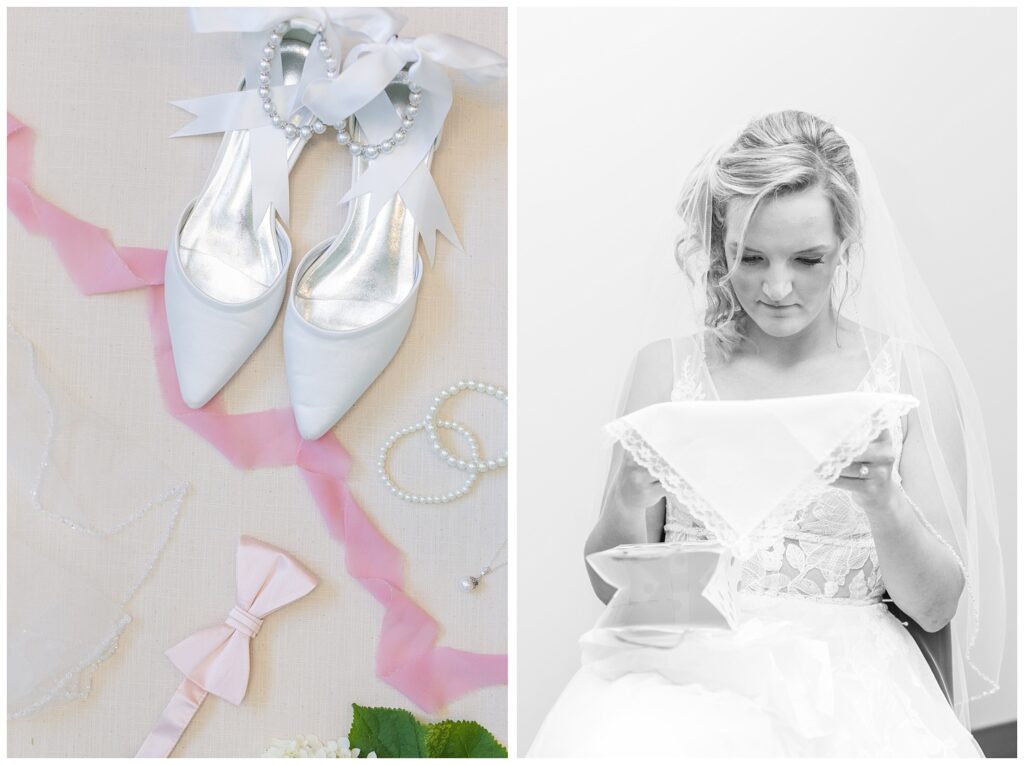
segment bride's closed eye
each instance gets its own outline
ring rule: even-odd
[[[816,259],[814,258],[797,258],[797,261],[808,266],[818,265],[824,262],[824,258],[823,256]],[[762,256],[756,255],[745,255],[741,260],[742,263],[749,263],[747,264],[758,262],[762,260]]]

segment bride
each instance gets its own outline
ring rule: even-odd
[[[976,396],[941,318],[895,232],[866,157],[854,140],[813,114],[787,110],[761,117],[708,153],[687,180],[679,210],[686,226],[676,248],[678,265],[691,277],[703,328],[691,335],[656,341],[638,352],[625,399],[626,414],[660,402],[770,399],[852,391],[912,394],[921,404],[890,423],[837,478],[787,521],[781,535],[740,560],[736,630],[690,635],[668,649],[627,644],[596,628],[582,637],[583,665],[552,708],[530,749],[529,756],[983,756],[968,729],[968,701],[996,690],[1003,635],[1003,594],[991,475]],[[599,520],[586,542],[587,555],[629,543],[715,541],[715,534],[629,450],[616,445]],[[607,603],[615,590],[588,567],[596,595]],[[757,485],[757,467],[734,479]]]

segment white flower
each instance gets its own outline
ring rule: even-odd
[[[342,737],[336,740],[321,741],[317,736],[311,735],[299,736],[293,739],[272,739],[270,747],[263,753],[262,757],[311,758],[358,758],[361,751],[357,748],[351,750],[347,737]],[[376,754],[370,751],[366,758],[376,758]]]

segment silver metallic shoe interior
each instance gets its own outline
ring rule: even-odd
[[[369,194],[350,201],[347,220],[338,236],[297,278],[295,305],[300,315],[314,326],[337,331],[357,329],[386,316],[410,293],[414,285],[418,255],[416,227],[400,196],[396,194],[373,219],[369,219]],[[393,84],[386,90],[399,113],[408,104],[408,86]],[[353,158],[353,183],[370,164],[361,158]],[[422,163],[429,168],[436,143]],[[351,133],[357,141],[365,141],[357,129]]]
[[[194,285],[212,298],[228,303],[242,303],[263,295],[277,278],[283,266],[275,221],[268,215],[255,226],[252,219],[252,179],[249,159],[250,141],[248,129],[225,133],[210,175],[179,235],[178,251],[183,270]],[[315,31],[314,26],[295,20],[279,45],[284,86],[298,83]],[[304,140],[298,137],[287,141],[287,154],[290,167]],[[293,120],[297,125],[301,119],[298,114]]]

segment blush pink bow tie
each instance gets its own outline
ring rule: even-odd
[[[166,654],[185,677],[135,757],[168,757],[207,695],[212,694],[237,705],[244,699],[250,672],[250,641],[257,635],[266,616],[311,592],[317,584],[316,577],[286,552],[249,536],[242,536],[239,541],[236,563],[236,602],[224,624],[199,631],[169,649]]]

